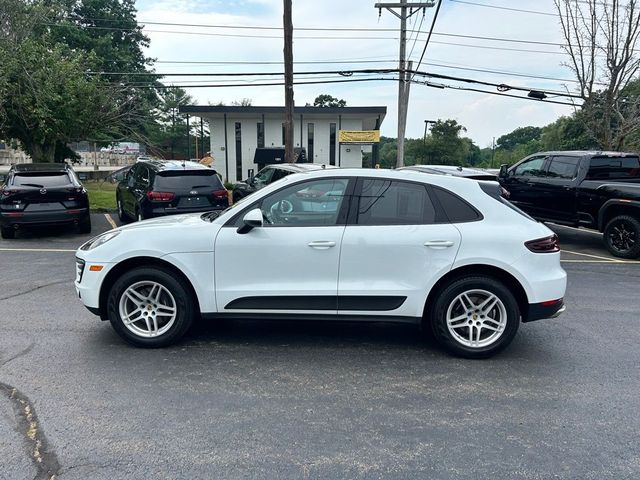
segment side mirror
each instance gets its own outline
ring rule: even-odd
[[[243,219],[243,225],[237,229],[237,233],[242,234],[248,233],[250,231],[254,228],[263,226],[263,216],[262,212],[260,208],[255,208],[246,213]]]
[[[499,174],[499,178],[504,179],[508,177],[508,165],[506,164],[502,164],[500,168]]]

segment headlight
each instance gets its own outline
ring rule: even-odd
[[[111,231],[93,238],[81,246],[80,249],[85,251],[90,250],[102,245],[107,242],[111,240],[120,234],[120,231],[116,230],[117,231]]]

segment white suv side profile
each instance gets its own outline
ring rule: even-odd
[[[505,348],[513,340],[520,323],[558,316],[563,310],[567,275],[561,267],[557,236],[500,197],[499,184],[403,170],[326,169],[290,175],[249,196],[223,212],[171,216],[120,227],[92,239],[77,250],[76,291],[87,309],[107,320],[126,341],[141,347],[161,347],[178,341],[196,318],[321,319],[347,321],[411,322],[430,329],[439,343],[451,353],[470,358],[488,357]]]

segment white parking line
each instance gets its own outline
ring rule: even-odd
[[[578,252],[571,251],[564,249],[560,251],[567,253],[575,255],[577,255],[609,261],[613,263],[618,262],[624,262],[621,260],[614,259],[612,258],[589,254]]]
[[[573,263],[596,264],[607,264],[616,265],[635,264],[640,265],[640,261],[621,261],[599,260],[561,260],[561,263]]]
[[[75,249],[57,249],[35,248],[0,248],[0,251],[5,251],[10,252],[8,251],[19,252],[75,252]]]
[[[111,226],[113,229],[117,228],[117,225],[113,219],[108,213],[104,213],[104,215],[107,221]]]

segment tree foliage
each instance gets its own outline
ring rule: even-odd
[[[345,100],[337,98],[327,94],[321,94],[316,97],[314,101],[313,106],[320,107],[344,107],[348,104]]]

